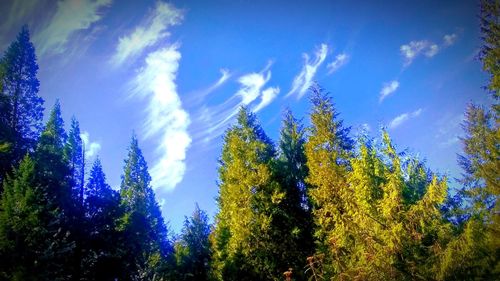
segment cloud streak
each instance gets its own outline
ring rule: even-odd
[[[146,64],[139,72],[134,81],[132,95],[139,96],[148,100],[149,104],[146,110],[147,114],[147,120],[145,126],[145,134],[146,138],[159,138],[160,142],[156,151],[156,160],[151,170],[150,169],[153,181],[152,184],[156,188],[171,190],[182,180],[186,169],[185,159],[187,150],[191,143],[191,137],[188,133],[188,127],[190,123],[190,117],[187,111],[183,109],[181,100],[177,92],[177,87],[175,81],[179,66],[181,55],[178,50],[179,46],[174,44],[149,54],[146,59]]]
[[[323,63],[326,58],[328,51],[328,46],[325,44],[321,44],[319,48],[315,51],[314,56],[314,60],[311,61],[309,54],[303,53],[304,64],[300,72],[294,77],[292,84],[291,89],[286,96],[287,97],[295,93],[298,99],[302,98],[311,85],[311,84],[319,66]]]
[[[400,84],[399,83],[397,80],[394,80],[390,82],[384,84],[380,92],[380,95],[379,102],[381,102],[387,97],[398,89]]]
[[[333,61],[327,64],[328,73],[329,75],[335,72],[343,66],[349,61],[349,55],[348,55],[344,53],[337,55]]]
[[[422,110],[421,108],[413,112],[405,113],[404,113],[396,117],[390,121],[389,126],[388,124],[389,129],[394,129],[400,126],[407,121],[413,118],[415,118],[419,116],[421,114]]]
[[[167,38],[170,34],[167,29],[172,26],[179,24],[183,18],[183,13],[170,4],[158,1],[156,7],[148,16],[141,25],[137,26],[132,33],[126,36],[120,37],[114,54],[111,59],[111,63],[115,66],[123,64],[126,60],[135,58],[141,54],[145,49],[154,45],[161,40]]]
[[[37,33],[34,38],[34,41],[37,47],[38,56],[42,56],[46,54],[59,54],[66,51],[69,38],[74,34],[79,31],[88,29],[93,24],[101,19],[100,11],[104,8],[110,6],[112,1],[110,0],[98,0],[94,1],[90,0],[70,0],[66,1],[59,1],[57,4],[57,8],[56,12],[50,21],[41,32]]]
[[[412,41],[404,45],[400,46],[400,52],[404,59],[405,60],[404,65],[405,67],[410,65],[416,58],[422,54],[429,58],[431,58],[438,54],[440,51],[452,45],[456,42],[458,35],[453,33],[454,34],[447,34],[443,36],[443,44],[439,45],[428,40]]]

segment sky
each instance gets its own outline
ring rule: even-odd
[[[97,156],[101,159],[109,184],[118,190],[125,156],[132,134],[136,134],[153,178],[152,184],[166,220],[174,232],[180,232],[184,218],[192,213],[197,202],[212,218],[216,211],[218,157],[221,151],[223,133],[233,122],[238,108],[244,105],[256,113],[265,131],[272,139],[277,140],[283,110],[288,107],[308,125],[308,87],[316,81],[331,94],[345,124],[352,127],[353,136],[365,129],[372,137],[380,137],[380,128],[385,127],[400,150],[406,150],[426,160],[429,167],[453,180],[461,174],[456,159],[461,150],[460,138],[463,113],[468,103],[489,104],[490,100],[482,88],[488,80],[476,58],[479,47],[478,3],[474,1],[299,1],[224,0],[214,1],[189,0],[179,1],[67,0],[5,0],[0,2],[0,52],[4,52],[24,24],[28,24],[39,62],[40,95],[45,99],[46,116],[56,99],[60,101],[67,126],[73,115],[79,120],[89,165]]]

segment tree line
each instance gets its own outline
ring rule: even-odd
[[[500,6],[498,1],[482,1],[480,23],[483,44],[479,57],[490,79],[486,88],[493,100],[491,107],[470,104],[465,111],[463,151],[457,159],[463,171],[458,189],[452,190],[448,185],[451,180],[430,170],[421,159],[398,150],[386,130],[376,139],[365,133],[354,136],[344,123],[329,93],[315,83],[310,89],[310,110],[307,127],[288,110],[283,113],[279,139],[275,142],[267,136],[254,113],[246,107],[240,109],[235,123],[225,131],[218,169],[218,211],[211,225],[205,212],[196,207],[191,217],[186,217],[181,233],[176,235],[169,230],[162,216],[151,185],[151,177],[136,136],[132,136],[125,159],[119,191],[108,186],[99,157],[88,168],[78,120],[72,118],[67,132],[58,100],[53,106],[47,122],[42,125],[44,100],[39,96],[38,65],[28,29],[24,27],[6,51],[0,62],[0,280],[500,280],[499,157],[500,140],[498,94],[500,87]]]

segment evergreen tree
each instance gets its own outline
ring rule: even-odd
[[[279,236],[272,239],[282,241],[282,251],[277,253],[281,255],[279,259],[284,262],[278,266],[284,271],[292,267],[294,281],[304,279],[302,275],[302,269],[305,263],[305,258],[314,253],[313,232],[313,222],[311,212],[311,205],[307,196],[307,192],[309,185],[304,181],[308,174],[304,149],[305,139],[304,130],[300,122],[294,118],[290,110],[286,110],[284,114],[280,135],[278,156],[276,160],[274,171],[277,180],[280,184],[284,197],[279,206],[278,211],[274,217],[274,223],[279,231],[275,233]]]
[[[70,129],[66,143],[64,147],[64,154],[65,158],[68,163],[72,173],[73,193],[74,201],[78,203],[78,207],[83,211],[84,189],[85,161],[84,153],[84,149],[82,140],[80,136],[80,132],[79,123],[74,116],[71,121]]]
[[[279,185],[274,181],[270,164],[275,154],[272,143],[258,123],[255,115],[242,106],[237,117],[237,124],[231,127],[225,134],[223,147],[219,170],[219,195],[218,199],[219,211],[216,218],[216,226],[212,239],[214,251],[213,260],[213,278],[219,280],[270,280],[281,279],[281,271],[278,265],[284,261],[280,260],[285,247],[281,244],[281,240],[276,241],[272,240],[277,231],[273,218],[284,195],[279,189]]]
[[[196,205],[196,207],[191,217],[185,219],[180,239],[175,246],[175,252],[177,267],[177,276],[176,280],[188,280],[199,281],[208,280],[211,250],[209,241],[210,227],[207,214]]]
[[[83,268],[83,280],[115,280],[125,269],[121,267],[119,252],[121,250],[117,241],[120,239],[119,234],[116,230],[118,220],[120,216],[120,200],[118,192],[114,191],[106,182],[106,177],[103,171],[100,160],[96,159],[93,164],[85,190],[85,237],[82,262]]]
[[[43,109],[43,99],[38,96],[39,84],[37,77],[38,66],[36,60],[35,50],[33,45],[30,41],[29,31],[25,25],[14,42],[9,46],[0,63],[3,69],[2,82],[2,91],[0,92],[2,112],[0,111],[1,130],[0,137],[0,143],[4,145],[8,144],[8,154],[1,158],[6,159],[2,161],[0,169],[0,180],[6,172],[10,171],[13,165],[20,161],[25,154],[33,149],[42,127]]]
[[[75,243],[74,238],[74,207],[71,197],[71,185],[70,172],[63,156],[63,145],[65,136],[59,103],[56,102],[36,149],[33,161],[27,156],[13,178],[8,180],[5,186],[8,191],[3,198],[2,209],[2,216],[8,216],[7,222],[2,224],[3,229],[2,234],[8,237],[0,239],[8,242],[7,255],[18,257],[13,268],[5,272],[13,278],[22,278],[18,280],[67,280],[73,277],[74,267],[74,258],[73,251]],[[12,212],[19,214],[11,216]],[[16,200],[22,204],[17,205]]]
[[[126,279],[137,280],[151,280],[155,278],[159,278],[158,271],[172,252],[171,246],[167,238],[167,228],[163,220],[159,206],[156,202],[154,192],[151,186],[151,178],[149,174],[147,164],[138,145],[137,137],[133,136],[128,151],[128,155],[125,161],[124,171],[121,184],[121,203],[124,213],[120,220],[119,228],[123,233],[125,239],[123,244],[126,250],[124,261],[128,270]]]
[[[328,279],[334,272],[342,271],[343,264],[334,262],[338,255],[348,255],[342,250],[349,239],[349,225],[353,222],[342,214],[351,207],[347,205],[352,194],[347,188],[347,174],[350,168],[349,161],[351,156],[352,142],[348,135],[350,129],[343,127],[342,121],[338,119],[338,115],[329,96],[317,84],[311,88],[311,101],[312,105],[310,135],[308,140],[305,144],[305,151],[309,173],[305,181],[312,186],[308,192],[313,204],[313,214],[316,225],[315,234],[319,253],[325,255],[325,271]]]

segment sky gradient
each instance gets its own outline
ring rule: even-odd
[[[431,168],[452,178],[460,175],[455,156],[460,150],[461,121],[467,102],[490,103],[482,88],[488,80],[475,57],[480,46],[477,1],[367,1],[268,1],[119,1],[115,0],[17,1],[7,0],[0,3],[3,16],[0,20],[0,51],[4,52],[24,24],[28,24],[36,50],[39,66],[40,94],[45,100],[46,116],[56,99],[60,100],[66,125],[73,114],[79,120],[87,150],[88,163],[99,155],[111,187],[119,188],[124,159],[131,135],[135,132],[150,168],[156,195],[166,219],[174,231],[179,231],[184,217],[192,212],[196,202],[212,216],[216,213],[217,177],[217,160],[221,150],[223,133],[233,121],[239,107],[244,104],[256,113],[269,136],[277,141],[282,111],[288,107],[307,124],[308,103],[307,89],[314,80],[331,93],[346,125],[352,126],[354,134],[364,129],[377,138],[382,126],[386,127],[400,150],[408,149],[426,160]]]

